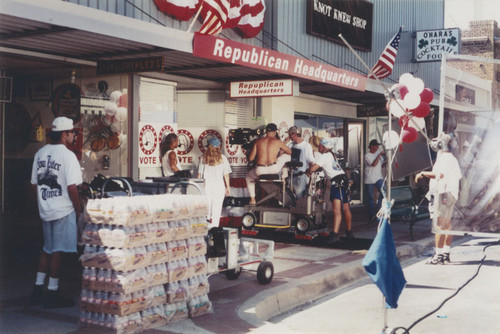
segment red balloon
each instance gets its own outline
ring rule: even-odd
[[[409,123],[409,117],[407,115],[403,115],[399,118],[398,122],[399,121],[400,128],[406,128]]]
[[[406,85],[399,84],[399,88],[401,99],[405,99],[404,98],[409,91],[409,90]]]
[[[432,90],[428,88],[424,88],[424,90],[420,93],[421,101],[429,104],[431,103],[434,97],[434,94]]]
[[[401,130],[402,132],[401,140],[405,143],[411,143],[415,141],[417,139],[418,133],[416,129],[412,127],[408,126]]]
[[[411,111],[414,116],[419,117],[426,117],[430,112],[430,106],[428,103],[422,102],[421,102],[418,107],[412,110]]]

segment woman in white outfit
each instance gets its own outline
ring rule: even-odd
[[[219,139],[213,136],[208,142],[208,146],[206,151],[200,161],[198,173],[198,178],[203,178],[205,181],[205,190],[209,204],[209,214],[207,218],[211,223],[210,228],[219,226],[220,219],[224,198],[225,196],[229,196],[230,192],[229,174],[232,172],[228,159],[221,153],[220,147],[221,143]]]
[[[170,133],[163,139],[160,145],[160,155],[162,166],[162,172],[164,177],[169,177],[174,175],[174,173],[180,171],[181,169],[180,163],[177,157],[178,137],[175,133]]]

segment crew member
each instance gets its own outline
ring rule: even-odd
[[[308,168],[307,173],[309,175],[320,168],[322,168],[326,176],[331,182],[330,199],[332,200],[333,212],[333,232],[331,232],[327,242],[329,245],[340,241],[339,230],[342,217],[341,208],[343,212],[346,224],[346,234],[347,238],[354,238],[354,235],[351,229],[352,227],[352,216],[350,208],[350,197],[348,188],[349,184],[349,181],[345,173],[338,162],[334,152],[332,150],[334,146],[333,141],[330,139],[320,139],[319,152],[323,154],[320,157],[312,166]]]
[[[280,173],[285,163],[291,159],[291,149],[284,144],[277,136],[277,126],[273,123],[269,123],[266,127],[266,133],[265,137],[258,139],[253,146],[249,156],[249,162],[250,162],[256,159],[256,166],[248,171],[246,176],[247,188],[250,195],[250,205],[254,205],[256,203],[255,196],[255,182],[261,174],[276,174]]]
[[[416,174],[415,182],[418,182],[421,178],[426,177],[430,179],[428,197],[430,206],[429,211],[437,217],[437,224],[435,236],[435,251],[433,257],[426,262],[428,264],[446,264],[450,263],[450,252],[452,240],[452,235],[440,233],[442,231],[446,231],[451,230],[451,220],[455,204],[459,195],[459,183],[462,176],[461,170],[458,161],[450,151],[452,145],[454,140],[450,135],[443,132],[438,137],[433,139],[430,146],[433,150],[438,152],[432,171],[424,171]]]
[[[308,168],[315,162],[312,146],[302,138],[302,129],[296,126],[292,126],[288,131],[289,137],[292,142],[288,146],[293,149],[300,150],[299,161],[302,162],[302,166],[297,168],[294,172],[293,179],[293,189],[295,196],[299,199],[303,197],[308,187],[309,181],[309,176],[305,173]]]
[[[385,152],[379,150],[379,144],[375,138],[369,142],[369,152],[366,153],[364,157],[364,183],[367,194],[368,218],[372,220],[376,220],[376,214],[381,206],[383,197],[385,197],[385,187],[382,172],[382,168],[385,163],[383,157],[385,156]],[[375,188],[378,192],[378,199],[377,204],[375,207]]]

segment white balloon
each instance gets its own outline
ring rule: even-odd
[[[117,119],[121,122],[126,121],[128,116],[128,112],[127,108],[123,107],[119,107],[115,115],[116,119]]]
[[[122,95],[122,93],[120,91],[116,90],[112,92],[109,97],[110,97],[110,101],[113,102],[118,103],[119,99]]]
[[[407,87],[410,93],[420,94],[424,89],[425,87],[425,85],[422,79],[418,78],[414,78],[408,83]]]
[[[408,122],[408,126],[410,126],[416,128],[417,131],[421,130],[425,128],[425,119],[420,117],[412,117],[410,121]]]
[[[410,73],[405,73],[401,75],[399,79],[399,83],[405,85],[409,88],[408,86],[410,82],[414,79],[413,75]]]
[[[113,116],[116,114],[118,107],[116,103],[114,102],[109,102],[104,105],[104,110],[106,114],[106,115]]]
[[[405,113],[405,107],[403,101],[403,100],[398,99],[400,100],[391,100],[389,106],[389,110],[391,113],[393,115],[398,118],[404,115]]]
[[[392,130],[384,133],[382,138],[383,144],[386,149],[392,149],[396,148],[399,144],[399,135],[396,131]]]
[[[421,101],[421,98],[419,94],[410,91],[403,99],[405,107],[410,110],[415,108],[419,106]]]
[[[391,86],[389,90],[393,97],[397,99],[401,99],[400,89],[399,91],[400,84],[393,84],[395,85]]]

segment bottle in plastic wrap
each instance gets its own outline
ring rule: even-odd
[[[88,302],[89,294],[89,292],[90,290],[82,288],[80,296],[80,300],[83,302]]]
[[[84,310],[80,311],[80,315],[79,320],[81,323],[90,323],[91,317],[91,312],[89,311],[82,311]]]
[[[199,276],[194,276],[188,279],[188,280],[190,295],[190,296],[194,296],[198,295],[198,288],[200,284],[198,277]]]
[[[88,290],[87,299],[88,303],[92,303],[92,304],[96,303],[95,296],[95,292],[92,290]]]
[[[175,304],[171,303],[167,303],[165,306],[165,315],[167,322],[173,321],[172,320],[176,312],[177,307],[176,306]]]

